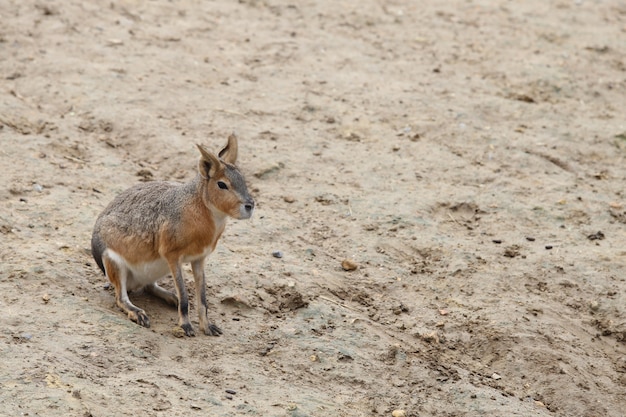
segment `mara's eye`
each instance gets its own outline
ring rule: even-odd
[[[219,188],[225,190],[229,189],[228,188],[227,184],[226,183],[222,181],[218,181],[217,183]]]

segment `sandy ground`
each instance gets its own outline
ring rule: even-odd
[[[461,416],[625,416],[626,402],[626,7],[625,1],[330,1],[88,1],[0,0],[0,353],[0,414],[10,416],[392,416]],[[252,221],[232,221],[206,267],[211,318],[225,331],[222,337],[177,338],[177,311],[142,293],[130,297],[148,312],[153,326],[148,330],[130,322],[115,305],[113,292],[91,258],[89,241],[96,216],[117,193],[142,180],[191,180],[197,165],[197,141],[219,150],[232,130],[241,138],[239,164],[259,205]],[[353,259],[359,269],[343,271],[343,259]]]

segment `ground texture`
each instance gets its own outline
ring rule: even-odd
[[[0,404],[6,416],[392,416],[548,416],[623,416],[626,408],[626,7],[625,1],[309,1],[80,1],[0,0],[0,353]],[[222,337],[178,338],[176,310],[142,293],[130,297],[149,314],[152,328],[138,327],[115,306],[113,292],[91,258],[89,240],[96,216],[117,193],[142,180],[188,180],[195,175],[198,141],[217,151],[234,130],[240,138],[240,166],[259,205],[252,221],[232,221],[206,267],[211,318],[225,331]],[[344,259],[351,259],[356,270],[343,270]]]

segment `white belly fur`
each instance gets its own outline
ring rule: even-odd
[[[170,272],[167,262],[162,258],[152,261],[139,264],[129,264],[121,255],[114,251],[107,249],[105,253],[108,257],[120,267],[127,270],[127,278],[126,282],[127,290],[133,291],[155,282]]]
[[[128,291],[136,290],[153,283],[157,281],[171,272],[168,263],[163,257],[152,261],[138,264],[132,264],[126,261],[126,259],[116,252],[108,248],[103,255],[107,256],[120,267],[128,271],[126,285]],[[182,259],[182,262],[192,262],[206,257],[213,251],[209,245],[201,254],[194,256],[187,256]]]

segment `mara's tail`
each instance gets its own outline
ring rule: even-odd
[[[97,264],[104,274],[106,274],[102,258],[103,253],[106,248],[104,241],[100,237],[99,233],[95,232],[92,236],[91,246],[92,250],[92,254]]]

